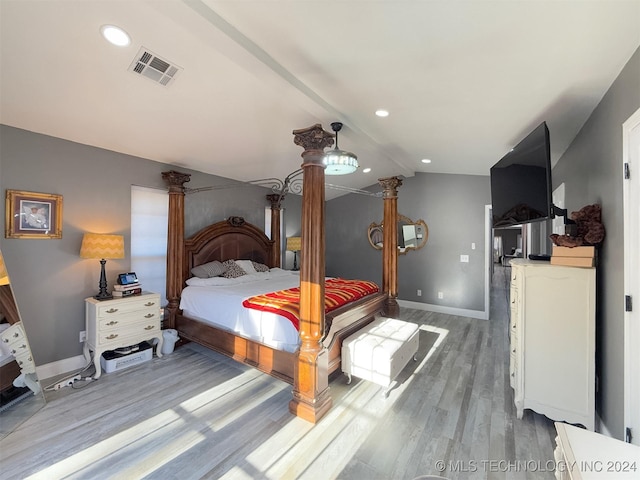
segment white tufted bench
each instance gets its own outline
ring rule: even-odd
[[[385,387],[389,387],[411,358],[415,360],[419,342],[419,327],[415,324],[395,319],[382,317],[375,320],[343,341],[341,354],[342,371],[348,376],[348,383],[350,383],[352,375],[362,379],[370,381]]]

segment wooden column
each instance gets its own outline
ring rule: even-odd
[[[168,315],[164,323],[165,328],[175,328],[175,319],[179,307],[180,295],[183,287],[185,262],[184,257],[184,183],[190,182],[190,175],[174,171],[162,172],[163,179],[169,188],[169,208],[167,250],[173,254],[167,255],[166,288],[166,295],[168,302],[166,309]]]
[[[383,223],[383,291],[387,293],[387,298],[385,302],[385,312],[387,316],[396,317],[399,315],[399,306],[397,301],[398,289],[398,270],[397,266],[398,256],[398,233],[397,188],[402,185],[402,180],[398,177],[390,177],[388,178],[382,178],[378,180],[383,189],[384,214]]]
[[[328,353],[321,341],[325,326],[325,204],[324,183],[325,177],[323,160],[324,148],[332,145],[334,135],[323,130],[320,123],[308,128],[294,131],[294,143],[303,147],[303,198],[301,226],[302,247],[300,259],[300,330],[301,344],[294,372],[293,397],[289,404],[290,412],[315,424],[332,407],[332,400],[329,394],[328,379]]]
[[[281,235],[280,236],[281,228],[281,202],[284,196],[282,195],[276,193],[272,194],[266,195],[267,200],[269,200],[271,205],[271,238],[274,242],[274,254],[273,252],[274,263],[273,267],[280,267],[281,265],[282,252]]]

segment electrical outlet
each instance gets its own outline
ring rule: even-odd
[[[86,341],[86,331],[80,331],[79,334],[79,342],[82,343]]]
[[[469,262],[469,255],[460,255],[460,262],[467,263]]]
[[[417,291],[417,296],[421,296],[422,294],[422,292],[419,288]]]
[[[438,299],[443,299],[444,295],[443,296],[443,292],[438,292]]]

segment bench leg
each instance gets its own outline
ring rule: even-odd
[[[351,374],[346,374],[348,378],[347,383],[347,384],[351,384],[352,378],[351,379]]]

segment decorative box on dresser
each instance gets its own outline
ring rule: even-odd
[[[158,357],[162,356],[161,350],[163,338],[161,329],[160,306],[160,294],[144,292],[141,294],[123,298],[115,298],[111,300],[99,301],[92,297],[85,299],[85,317],[87,337],[84,346],[84,354],[87,361],[91,360],[91,352],[93,352],[93,361],[96,371],[93,378],[98,379],[101,374],[100,356],[103,352],[133,345],[153,339],[157,339],[156,353]]]
[[[591,431],[595,428],[595,268],[552,265],[548,262],[516,259],[511,261],[510,314],[510,382],[514,392],[514,399],[518,418],[522,418],[524,409],[531,409],[552,419],[582,425]]]

